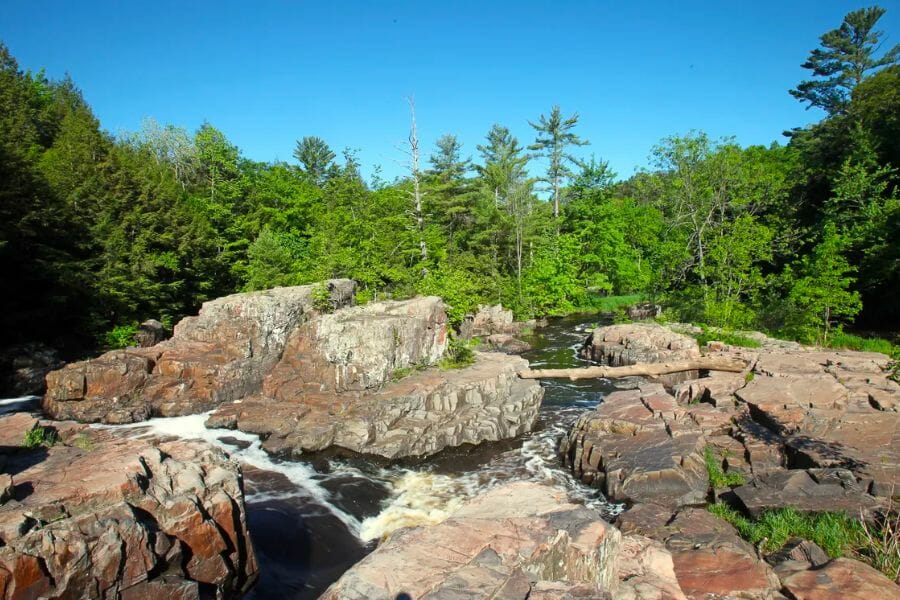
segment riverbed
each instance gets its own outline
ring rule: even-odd
[[[400,528],[440,522],[468,499],[504,482],[523,480],[540,482],[566,490],[571,499],[597,509],[605,518],[612,518],[620,508],[607,502],[599,492],[576,482],[560,464],[557,453],[558,441],[580,414],[595,407],[604,396],[617,388],[609,380],[544,381],[545,395],[535,431],[508,441],[450,450],[417,464],[377,465],[360,460],[312,458],[309,462],[279,460],[263,452],[258,436],[235,431],[204,428],[206,414],[154,420],[129,426],[150,434],[203,438],[223,448],[243,465],[249,526],[260,564],[260,579],[246,599],[315,599],[348,568],[373,550],[379,539]],[[560,368],[584,365],[576,353],[598,317],[583,316],[552,319],[548,325],[522,337],[534,347],[522,356],[535,368]]]

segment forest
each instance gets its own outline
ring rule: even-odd
[[[445,298],[455,323],[480,304],[501,302],[521,318],[597,310],[619,295],[660,302],[669,318],[734,329],[755,328],[805,342],[823,343],[840,330],[892,332],[900,329],[900,47],[885,48],[878,22],[885,10],[876,7],[850,12],[838,29],[824,33],[803,64],[810,77],[785,93],[823,114],[821,121],[801,129],[785,122],[785,143],[743,147],[734,138],[714,139],[698,130],[662,138],[650,151],[647,167],[622,180],[599,155],[616,140],[585,140],[578,134],[578,112],[603,107],[551,107],[532,121],[533,139],[516,139],[499,119],[475,149],[465,148],[450,131],[431,148],[419,148],[413,102],[408,137],[409,175],[389,182],[376,175],[365,181],[354,151],[333,149],[313,132],[299,132],[293,162],[258,162],[245,158],[225,134],[207,121],[192,131],[147,119],[140,131],[114,135],[104,130],[74,81],[23,70],[6,46],[0,44],[0,284],[5,289],[0,308],[5,346],[40,341],[73,356],[119,344],[122,334],[144,319],[155,318],[169,326],[208,299],[236,292],[347,277],[358,281],[358,302],[431,293]]]

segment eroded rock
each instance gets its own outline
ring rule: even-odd
[[[427,456],[449,447],[511,438],[531,430],[537,416],[544,389],[533,380],[520,380],[515,373],[528,365],[522,358],[495,353],[476,353],[476,363],[469,368],[445,370],[434,368],[414,373],[379,389],[362,392],[285,394],[282,389],[270,397],[260,396],[224,406],[211,415],[207,426],[235,428],[266,437],[263,448],[275,454],[294,456],[336,447],[364,454],[372,454],[394,459],[409,456]]]
[[[624,324],[599,327],[590,334],[580,352],[581,357],[599,363],[614,366],[622,366],[640,363],[651,363],[692,359],[700,356],[699,346],[694,338],[674,332],[669,329],[653,323]],[[668,385],[672,385],[699,377],[697,370],[661,376],[659,380]]]
[[[225,454],[200,441],[156,441],[127,436],[121,432],[91,430],[68,423],[56,423],[62,442],[49,448],[9,450],[6,467],[15,473],[16,485],[12,500],[0,508],[0,597],[198,597],[198,584],[224,597],[239,597],[257,577],[257,564],[247,528],[240,469]],[[0,427],[21,425],[2,417]]]
[[[70,364],[47,375],[47,391],[42,407],[51,417],[86,422],[125,423],[144,420],[151,416],[176,416],[206,411],[222,403],[259,392],[264,376],[280,359],[289,335],[313,311],[315,286],[309,285],[231,295],[204,303],[199,315],[185,318],[175,326],[172,338],[155,346],[114,351],[95,359]],[[334,304],[343,305],[352,301],[353,282],[347,280],[333,280],[327,283]]]
[[[413,598],[507,598],[511,599],[542,598],[605,598],[617,588],[617,561],[622,536],[590,509],[567,503],[564,492],[533,483],[517,482],[492,490],[469,502],[445,521],[437,525],[401,530],[393,534],[372,553],[345,573],[321,598],[327,600],[374,599],[394,599],[404,592]]]

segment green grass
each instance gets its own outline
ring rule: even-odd
[[[758,341],[736,333],[723,331],[715,332],[705,330],[700,334],[694,336],[701,347],[711,341],[718,341],[728,345],[752,348],[759,348],[761,345]]]
[[[790,507],[767,511],[757,520],[750,519],[725,504],[717,503],[708,506],[709,512],[732,524],[744,539],[760,546],[763,552],[772,552],[779,549],[793,536],[811,540],[819,546],[832,558],[856,554],[866,545],[865,530],[860,521],[840,512],[802,513]]]
[[[43,427],[37,424],[33,428],[25,433],[22,445],[26,448],[30,449],[40,447],[50,447],[56,444],[59,440],[57,434],[53,429]]]
[[[709,478],[710,484],[714,489],[728,487],[743,485],[746,481],[742,474],[738,472],[723,472],[721,465],[721,461],[712,447],[707,446],[704,450],[704,458]]]
[[[644,300],[643,294],[632,294],[630,295],[608,296],[596,297],[591,300],[591,307],[601,312],[613,312],[619,308],[624,308],[638,303]]]
[[[895,346],[890,340],[879,338],[864,338],[860,336],[842,332],[836,332],[827,339],[827,346],[831,348],[870,352],[879,352],[891,356],[900,351],[900,347]]]

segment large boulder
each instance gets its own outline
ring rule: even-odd
[[[372,553],[349,570],[324,593],[323,600],[393,600],[404,595],[415,599],[464,598],[610,598],[618,586],[617,568],[622,536],[590,509],[566,502],[565,492],[532,483],[518,482],[494,489],[469,502],[445,521],[437,525],[401,530],[393,534]]]
[[[445,448],[511,438],[530,431],[537,417],[544,389],[534,381],[518,379],[516,372],[528,366],[523,359],[496,353],[477,353],[473,366],[461,369],[428,368],[368,391],[306,392],[290,381],[284,384],[273,381],[282,372],[277,368],[264,386],[272,393],[221,406],[210,417],[207,426],[235,428],[264,436],[263,449],[275,454],[297,456],[334,447],[393,459],[434,454]]]
[[[224,453],[200,441],[155,441],[109,430],[89,429],[70,422],[52,422],[61,442],[49,448],[14,448],[36,420],[22,413],[0,418],[0,444],[4,449],[7,470],[13,473],[15,484],[10,501],[0,507],[0,598],[62,597],[195,598],[208,593],[227,598],[238,598],[254,583],[258,569],[247,527],[240,469]]]
[[[654,323],[623,324],[600,327],[596,329],[589,335],[579,353],[582,358],[611,366],[623,366],[641,363],[653,363],[693,359],[701,355],[695,338],[675,332]],[[659,377],[660,382],[671,385],[699,377],[698,371],[687,371]]]
[[[706,439],[702,431],[684,417],[685,412],[657,383],[636,389],[615,392],[606,397],[596,410],[587,413],[578,419],[567,437],[563,439],[560,450],[563,460],[580,480],[602,490],[609,499],[616,502],[648,502],[675,507],[703,503],[707,494],[708,478],[703,455]]]
[[[289,335],[311,314],[315,314],[316,293],[320,285],[306,285],[233,295],[206,302],[197,316],[185,318],[175,326],[172,338],[154,346],[113,351],[94,359],[70,364],[49,374],[43,408],[51,417],[86,422],[124,423],[144,420],[151,416],[175,416],[206,411],[222,403],[259,392],[265,374],[280,360]],[[352,302],[353,283],[348,280],[332,280],[324,284],[329,291],[332,304],[341,306]]]

